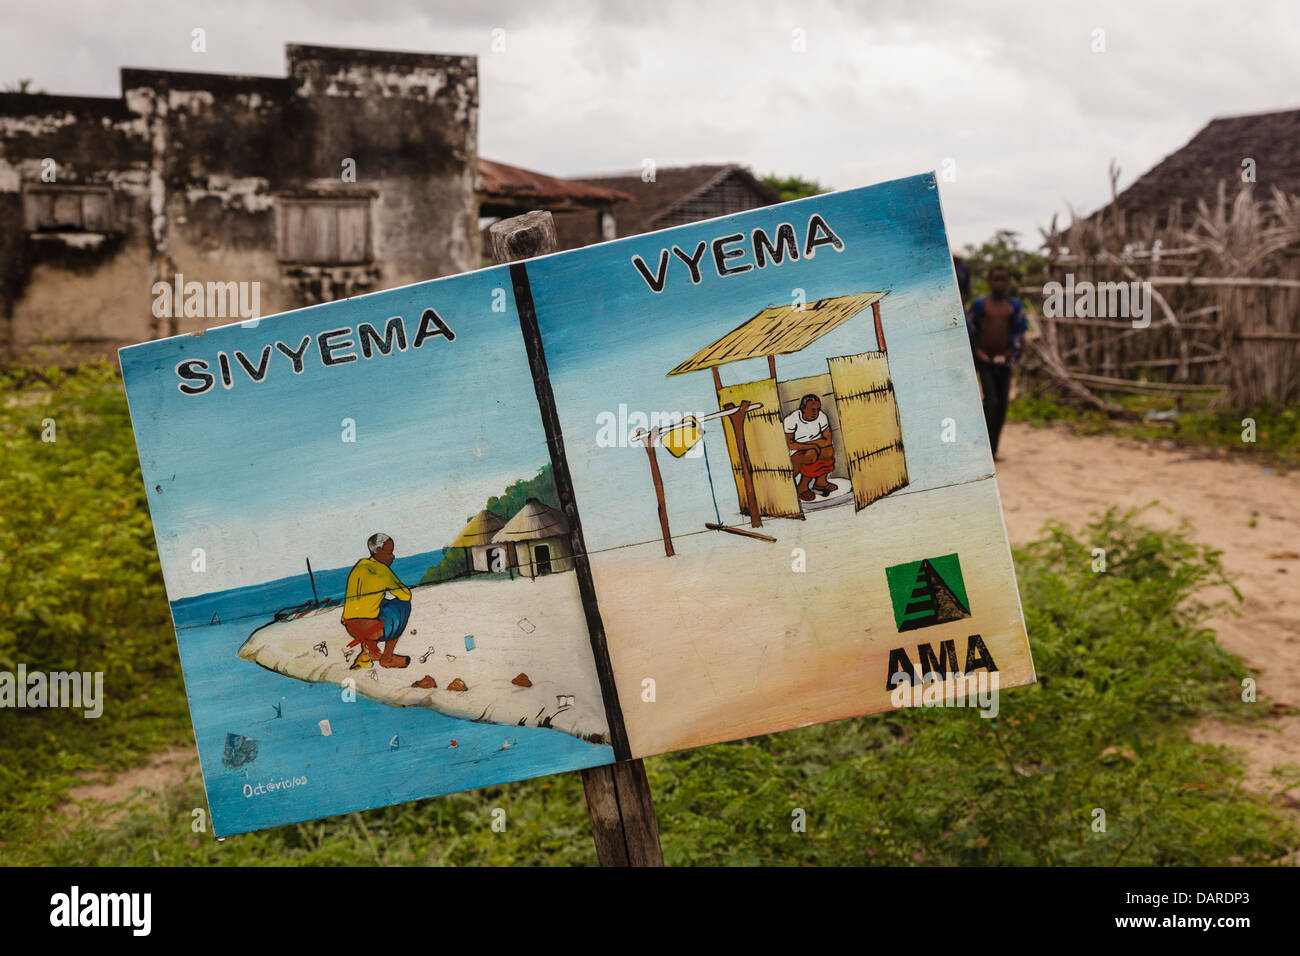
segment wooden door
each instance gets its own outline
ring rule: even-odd
[[[880,351],[827,358],[854,497],[855,511],[860,511],[874,501],[906,485],[908,481],[901,429],[886,353]]]
[[[748,383],[723,387],[717,391],[720,409],[728,403],[736,405],[747,399],[762,404],[761,410],[747,412],[744,421],[744,437],[760,516],[803,518],[784,432],[776,383],[774,377]],[[748,516],[750,512],[746,498],[744,479],[730,418],[724,418],[724,430],[741,512]]]

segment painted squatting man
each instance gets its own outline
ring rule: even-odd
[[[790,462],[796,476],[796,489],[801,501],[814,501],[817,493],[827,497],[835,488],[826,478],[834,467],[835,457],[828,416],[823,412],[819,396],[808,394],[801,398],[800,406],[783,420],[787,446],[791,451]],[[810,487],[808,482],[816,480]]]
[[[382,667],[401,668],[409,665],[410,657],[394,654],[395,647],[409,620],[411,593],[390,568],[395,554],[395,544],[389,536],[377,532],[366,541],[370,557],[361,559],[352,569],[348,577],[342,622],[352,640],[348,647],[360,644],[362,649],[353,663],[352,669],[371,667],[375,659]],[[391,593],[392,598],[385,597],[385,592]],[[381,653],[379,643],[385,644]]]

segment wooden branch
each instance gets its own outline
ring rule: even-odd
[[[1161,367],[1180,366],[1192,364],[1205,364],[1226,361],[1228,357],[1222,353],[1206,356],[1196,356],[1162,359],[1138,359],[1121,362],[1121,367]]]
[[[1220,384],[1200,384],[1154,383],[1120,379],[1075,372],[1072,376],[1080,381],[1110,389],[1124,391],[1185,393],[1223,391],[1227,386]]]
[[[1300,280],[1292,279],[1253,277],[1197,277],[1154,276],[1144,279],[1153,285],[1172,286],[1216,287],[1244,287],[1300,289]]]
[[[1162,250],[1158,259],[1154,259],[1150,251],[1130,253],[1128,261],[1135,261],[1149,259],[1154,262],[1191,263],[1196,261],[1199,256],[1200,249],[1182,249]],[[1096,261],[1096,257],[1091,256],[1070,254],[1065,256],[1060,256],[1053,260],[1055,265],[1060,266],[1087,265]],[[1116,255],[1106,251],[1104,254]]]
[[[1300,333],[1296,332],[1237,332],[1234,337],[1242,340],[1265,341],[1300,341]]]
[[[1180,380],[1185,380],[1188,376],[1188,369],[1190,354],[1185,337],[1179,334],[1177,341],[1181,361],[1177,365],[1176,377]],[[1151,295],[1164,313],[1167,324],[1176,328],[1181,327],[1178,318],[1163,295],[1156,291],[1152,282]],[[1132,268],[1110,256],[1112,263],[1116,265],[1134,281],[1143,281]]]
[[[705,525],[708,529],[721,531],[771,542],[778,540],[774,537],[745,529],[710,522],[706,522]]]
[[[1066,391],[1085,403],[1111,414],[1118,414],[1123,411],[1119,406],[1101,399],[1077,381],[1075,376],[1061,363],[1059,356],[1044,346],[1037,343],[1030,343],[1034,346],[1030,351],[1038,358],[1042,360],[1042,369],[1056,380]]]
[[[1055,316],[1047,317],[1051,321],[1065,325],[1078,326],[1087,326],[1130,330],[1135,331],[1149,331],[1149,328],[1134,328],[1131,320],[1118,320],[1096,319],[1088,317],[1069,317]],[[1181,322],[1178,327],[1182,329],[1190,330],[1221,331],[1221,327],[1217,324],[1205,323],[1190,324]]]
[[[1150,276],[1143,278],[1139,277],[1134,281],[1143,281],[1162,286],[1221,287],[1244,287],[1300,289],[1300,279],[1257,277]],[[1101,253],[1093,262],[1098,264],[1115,265],[1119,264],[1127,265],[1116,258],[1111,260],[1108,253]],[[1022,286],[1019,291],[1041,293],[1043,286]],[[1108,280],[1088,280],[1092,281],[1110,281]]]

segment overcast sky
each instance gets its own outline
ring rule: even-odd
[[[444,0],[135,0],[52,2],[0,0],[0,84],[31,76],[37,89],[61,93],[117,95],[120,66],[285,75],[285,42],[477,54],[481,81],[480,152],[486,157],[559,175],[638,170],[646,157],[661,165],[736,161],[761,173],[797,174],[842,189],[937,169],[952,244],[980,242],[1002,226],[1035,243],[1053,212],[1090,212],[1107,199],[1107,164],[1113,156],[1122,168],[1121,188],[1185,142],[1212,117],[1300,106],[1296,77],[1300,3],[1140,3],[880,2],[565,2],[561,0],[455,3]],[[191,30],[206,29],[207,52],[191,52]],[[504,29],[505,51],[493,51],[493,30]],[[1096,29],[1104,30],[1105,52],[1092,52]]]

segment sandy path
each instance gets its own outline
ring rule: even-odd
[[[1048,518],[1059,518],[1076,529],[1092,515],[1114,504],[1124,509],[1158,500],[1161,506],[1147,512],[1144,521],[1167,528],[1186,520],[1192,527],[1192,539],[1223,551],[1223,563],[1244,596],[1241,616],[1213,620],[1222,645],[1242,657],[1256,680],[1259,702],[1253,705],[1278,710],[1300,708],[1300,559],[1269,556],[1300,553],[1300,472],[1281,475],[1271,469],[1194,449],[1167,447],[1104,436],[1077,436],[1064,429],[1012,424],[1005,429],[997,472],[1010,539],[1015,546],[1032,540]],[[1263,789],[1276,789],[1266,775],[1271,766],[1300,760],[1300,715],[1281,714],[1248,728],[1211,722],[1197,729],[1198,740],[1235,745],[1247,752],[1251,783]]]
[[[110,810],[96,821],[96,826],[107,828],[125,817],[125,806],[144,800],[156,799],[159,795],[190,782],[201,784],[201,771],[195,747],[191,744],[150,754],[147,765],[115,772],[92,772],[85,774],[85,784],[70,789],[60,809],[70,826],[79,820],[96,804],[119,809]],[[96,803],[79,805],[88,800]]]

